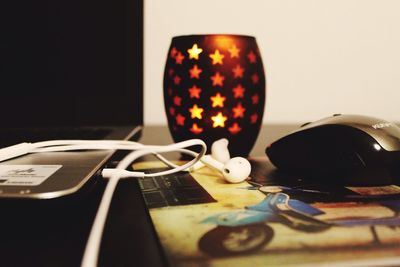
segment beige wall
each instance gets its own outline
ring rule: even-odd
[[[303,122],[317,119],[336,113],[348,113],[369,115],[400,122],[400,1],[392,0],[158,0],[145,0],[145,124],[167,124],[164,112],[162,88],[163,70],[171,38],[176,35],[207,33],[227,33],[252,35],[256,37],[262,54],[267,74],[267,98],[264,122]]]

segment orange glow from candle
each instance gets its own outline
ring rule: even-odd
[[[193,123],[192,128],[191,126],[190,131],[194,133],[195,134],[200,134],[203,130],[204,129],[200,127],[196,124],[198,123]]]
[[[175,85],[179,85],[181,81],[181,79],[177,74],[174,78],[174,83]]]
[[[239,58],[239,55],[240,49],[237,48],[235,44],[230,48],[228,49],[231,58]]]
[[[190,113],[191,113],[191,117],[192,119],[195,118],[202,119],[202,113],[204,110],[205,109],[198,107],[195,103],[192,108],[189,109]]]
[[[212,102],[212,107],[224,107],[224,102],[226,99],[226,97],[220,95],[220,93],[218,93],[214,96],[210,97],[210,98]]]
[[[256,94],[251,97],[253,105],[254,104],[255,105],[259,103],[259,98],[258,94]]]
[[[218,49],[216,50],[215,50],[214,54],[210,54],[209,56],[212,60],[212,63],[213,65],[220,64],[222,65],[223,63],[223,58],[225,57],[222,53],[221,55]]]
[[[200,94],[202,90],[202,89],[198,87],[195,85],[194,85],[190,88],[189,89],[190,98],[195,98],[200,99]]]
[[[176,55],[178,51],[177,51],[176,47],[173,47],[170,52],[170,57],[175,58]]]
[[[240,84],[237,85],[237,86],[233,88],[234,98],[243,98],[244,96],[245,88]]]
[[[250,63],[254,64],[255,62],[256,64],[257,59],[256,54],[252,51],[250,51],[247,55],[248,58]]]
[[[213,126],[214,128],[221,127],[225,127],[225,122],[227,119],[228,118],[221,113],[223,112],[219,112],[216,116],[212,116],[211,118],[213,122]]]
[[[195,78],[200,79],[200,75],[202,71],[202,69],[198,68],[197,64],[196,64],[189,70],[190,76],[190,78]]]
[[[226,49],[233,43],[234,39],[233,37],[229,36],[225,36],[219,35],[221,36],[214,36],[214,41],[216,45],[216,46],[222,49]]]
[[[240,102],[233,108],[232,107],[233,114],[234,112],[233,117],[236,118],[242,118],[244,117],[244,113],[246,109],[244,108]]]
[[[170,115],[174,116],[175,114],[175,108],[174,107],[170,107],[169,110]]]
[[[187,50],[187,51],[189,54],[189,59],[194,59],[198,60],[199,58],[199,54],[202,53],[203,49],[199,48],[197,44],[194,44],[192,48]]]
[[[251,81],[252,79],[253,84],[257,84],[259,81],[259,76],[257,74],[253,74],[251,77]]]
[[[223,86],[223,82],[225,79],[225,77],[219,74],[221,73],[217,72],[216,71],[215,75],[211,76],[210,80],[211,79],[213,83],[213,86],[221,86],[221,87]]]
[[[175,57],[176,64],[178,64],[182,65],[183,61],[185,57],[181,52],[178,52]]]
[[[182,98],[178,96],[175,96],[173,99],[174,104],[177,106],[181,106],[181,104]]]
[[[180,114],[178,114],[175,119],[176,119],[176,123],[181,126],[184,126],[185,117]]]
[[[258,119],[258,115],[255,113],[250,116],[250,120],[251,124],[255,124],[256,123]]]
[[[234,77],[235,78],[243,78],[244,71],[244,67],[243,69],[238,63],[232,70]]]
[[[241,127],[239,127],[238,123],[235,123],[230,127],[228,129],[231,134],[236,134],[241,131]]]

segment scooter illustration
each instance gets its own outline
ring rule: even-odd
[[[400,227],[400,201],[396,200],[388,200],[380,201],[379,204],[388,208],[394,211],[394,216],[379,218],[371,218],[367,217],[357,218],[350,218],[331,220],[321,220],[314,217],[325,212],[302,201],[290,198],[288,194],[280,192],[276,193],[269,193],[264,200],[255,205],[249,206],[244,209],[230,212],[216,214],[208,217],[201,222],[205,224],[213,224],[218,226],[205,234],[199,241],[199,249],[212,256],[223,256],[247,254],[258,250],[266,246],[274,238],[274,229],[268,224],[277,223],[295,230],[307,233],[315,233],[325,231],[333,227],[342,227],[369,226],[373,237],[373,244],[380,244],[379,237],[374,227],[380,225],[391,227]]]

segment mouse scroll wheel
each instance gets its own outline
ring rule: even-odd
[[[307,122],[303,124],[299,127],[303,127],[311,123],[312,122]]]

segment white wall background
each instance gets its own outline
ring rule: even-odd
[[[267,97],[264,121],[273,123],[302,122],[321,118],[336,113],[363,114],[400,122],[400,1],[394,0],[145,0],[145,99],[144,116],[145,124],[167,124],[164,112],[162,86],[163,70],[171,38],[177,35],[211,33],[227,33],[252,35],[256,37],[261,51],[267,78]]]

